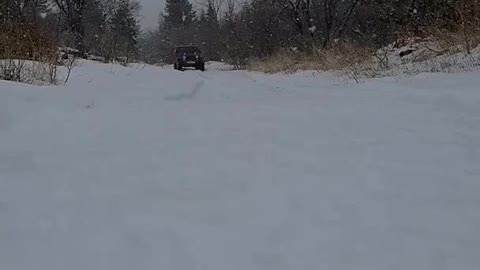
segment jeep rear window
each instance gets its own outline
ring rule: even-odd
[[[198,53],[201,51],[198,48],[194,47],[184,47],[180,48],[177,48],[176,51],[177,54],[187,53],[188,54],[192,54],[196,52]]]

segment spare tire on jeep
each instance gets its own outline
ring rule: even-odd
[[[203,71],[205,70],[205,62],[200,50],[197,46],[190,45],[188,46],[178,46],[174,48],[174,69],[179,70],[183,70],[184,67],[190,67]]]

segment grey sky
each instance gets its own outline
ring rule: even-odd
[[[142,16],[141,21],[141,26],[145,29],[153,28],[156,27],[158,16],[160,12],[164,9],[165,1],[166,0],[139,0],[142,5],[141,16]]]
[[[151,29],[157,26],[158,18],[160,12],[164,10],[165,4],[165,0],[138,0],[142,4],[141,17],[141,25],[143,29]],[[190,0],[194,7],[200,9],[199,4],[203,0]]]

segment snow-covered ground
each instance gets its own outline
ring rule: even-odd
[[[478,71],[480,68],[480,46],[471,49],[469,54],[462,46],[442,46],[441,42],[434,39],[428,39],[412,38],[406,40],[398,41],[378,50],[372,59],[345,69],[344,74],[350,77],[354,77],[358,80],[365,78],[398,77],[403,77],[421,73],[432,72],[457,73],[468,71],[469,72]]]
[[[395,82],[391,79],[371,80],[361,84],[350,84],[325,75],[299,74],[286,76],[211,69],[206,72],[182,72],[151,66],[131,68],[86,62],[75,70],[67,86],[38,87],[0,81],[0,270],[174,269],[183,270],[304,270],[373,270],[440,269],[473,270],[480,266],[480,73],[442,74],[424,74]]]

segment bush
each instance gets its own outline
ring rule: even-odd
[[[53,84],[57,83],[57,66],[59,62],[56,43],[47,34],[40,31],[35,27],[31,25],[17,23],[12,27],[8,27],[8,24],[0,25],[0,79],[28,83],[48,83]]]
[[[355,46],[343,43],[329,49],[313,49],[308,52],[297,52],[294,50],[278,52],[271,57],[260,59],[252,59],[248,60],[245,67],[249,70],[270,73],[286,72],[289,73],[295,72],[299,70],[314,70],[318,71],[339,70],[346,68],[360,62],[365,61],[371,57],[374,50],[370,48]]]

